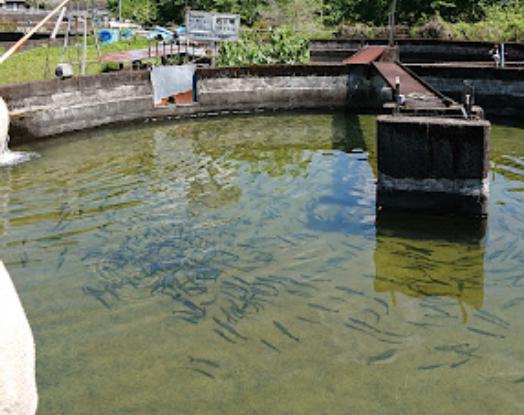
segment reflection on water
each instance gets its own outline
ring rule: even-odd
[[[436,217],[434,218],[396,213],[378,212],[376,227],[377,234],[375,256],[376,275],[374,287],[377,292],[390,292],[394,304],[397,292],[412,297],[445,297],[456,300],[460,307],[463,321],[467,322],[466,304],[477,310],[482,307],[484,295],[484,254],[485,220],[468,220],[461,218]],[[448,316],[447,312],[440,313]]]
[[[522,344],[524,297],[522,181],[524,173],[519,164],[524,156],[524,130],[501,127],[493,128],[490,213],[487,223],[451,219],[375,214],[375,118],[334,113],[227,118],[88,132],[30,146],[43,156],[33,162],[0,172],[0,250],[19,290],[33,326],[38,349],[38,378],[41,414],[189,414],[245,413],[274,414],[463,413],[504,414],[521,412],[524,380],[524,350]]]

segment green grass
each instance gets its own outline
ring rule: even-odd
[[[48,68],[47,80],[54,78],[54,70],[61,61],[62,47],[52,47],[42,46],[29,50],[16,53],[12,56],[4,63],[0,65],[0,84],[4,84],[19,83],[46,79],[46,65]],[[101,55],[112,52],[144,48],[149,44],[145,38],[135,38],[126,42],[121,42],[111,45],[100,47],[100,51]],[[81,47],[76,48],[74,45],[68,49],[63,62],[77,63],[81,54]],[[96,74],[102,72],[109,65],[96,62],[90,62],[87,66],[87,74]],[[93,39],[90,39],[88,46],[88,61],[97,61],[97,53]],[[74,64],[74,68],[75,74],[79,74],[79,64]]]

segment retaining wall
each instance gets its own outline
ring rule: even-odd
[[[188,106],[176,106],[154,107],[152,90],[148,71],[129,71],[63,80],[44,81],[0,87],[0,94],[8,104],[11,114],[11,138],[13,143],[114,123],[154,118],[195,116],[201,114],[227,113],[232,111],[285,110],[308,108],[329,108],[342,107],[346,104],[347,84],[346,67],[295,65],[278,65],[272,66],[197,70],[197,102]]]

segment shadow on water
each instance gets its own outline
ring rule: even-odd
[[[323,151],[323,155],[330,161],[325,164],[323,173],[329,174],[330,186],[314,195],[306,206],[307,228],[322,232],[341,232],[345,234],[359,234],[371,232],[374,213],[374,185],[370,168],[373,168],[372,143],[369,142],[369,135],[365,131],[373,126],[369,119],[361,117],[355,114],[346,114],[342,112],[333,113],[331,124],[331,148]]]
[[[487,223],[483,220],[466,219],[457,217],[429,217],[387,212],[378,212],[376,224],[376,242],[375,257],[376,274],[374,285],[376,292],[390,292],[394,302],[398,293],[411,297],[445,297],[453,299],[459,303],[463,321],[467,322],[466,304],[478,310],[482,307],[484,299],[484,242]]]
[[[332,127],[333,125],[333,133],[332,137],[333,145],[333,149],[344,151],[350,153],[356,150],[367,151],[367,147],[359,116],[355,114],[347,114],[340,112],[338,112],[333,115]]]

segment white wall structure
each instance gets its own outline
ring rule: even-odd
[[[2,262],[0,260],[0,415],[32,415],[36,413],[38,399],[36,386],[35,369],[35,347],[32,332],[15,288],[9,275]]]

